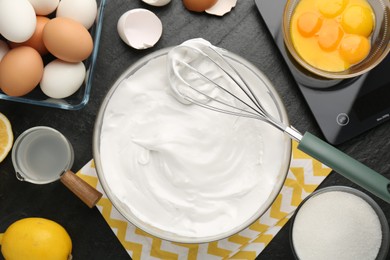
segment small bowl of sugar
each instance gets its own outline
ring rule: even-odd
[[[290,239],[292,250],[296,259],[304,260],[339,259],[337,260],[352,259],[379,260],[386,259],[389,249],[390,241],[389,236],[389,226],[385,215],[377,203],[370,197],[364,193],[354,188],[342,186],[334,186],[321,189],[313,193],[306,198],[297,209],[292,219],[290,233]]]

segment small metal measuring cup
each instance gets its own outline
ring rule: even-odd
[[[70,170],[73,164],[74,158],[74,152],[71,144],[64,135],[52,128],[44,126],[37,126],[29,129],[22,133],[16,140],[12,149],[12,160],[16,173],[17,180],[24,181],[36,184],[45,184],[53,182],[59,179],[62,183],[87,205],[92,208],[97,202],[101,198],[102,194],[76,175]]]

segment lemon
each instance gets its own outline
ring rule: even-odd
[[[4,114],[0,113],[0,162],[3,161],[11,149],[13,144],[13,134],[11,125],[8,119]]]
[[[56,222],[42,218],[25,218],[15,222],[7,228],[1,239],[0,236],[1,252],[6,260],[64,260],[71,259],[72,242],[70,237],[64,228]]]

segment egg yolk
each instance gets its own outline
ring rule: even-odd
[[[340,14],[348,4],[348,0],[318,0],[317,2],[319,11],[326,17],[334,17]]]
[[[321,27],[322,23],[322,21],[318,15],[316,13],[312,12],[306,12],[299,16],[297,23],[298,29],[301,34],[305,37],[309,37],[314,35],[317,31],[318,32]]]
[[[291,20],[291,38],[295,50],[302,60],[314,67],[323,71],[336,72],[344,71],[361,62],[370,54],[371,48],[371,36],[375,26],[375,13],[367,0],[300,0],[294,10]]]
[[[342,16],[341,24],[344,30],[348,33],[352,34],[356,34],[367,37],[371,34],[374,26],[374,21],[372,13],[370,9],[364,6],[358,5],[352,5],[346,9]]]
[[[366,58],[369,53],[370,49],[370,44],[369,40],[365,37],[358,35],[349,35],[345,37],[344,37],[341,42],[339,51],[342,57],[348,62],[353,65],[354,64],[358,63],[364,59],[365,58]]]
[[[336,49],[338,46],[343,36],[343,32],[340,27],[338,23],[334,20],[329,20],[325,22],[324,23],[319,33],[318,39],[318,43],[320,47],[324,50],[328,51],[332,51]]]

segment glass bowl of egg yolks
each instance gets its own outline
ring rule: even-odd
[[[305,69],[321,77],[333,79],[342,79],[355,77],[367,72],[376,66],[386,57],[390,50],[390,2],[386,0],[288,0],[285,6],[283,18],[283,34],[285,45],[293,58]]]

